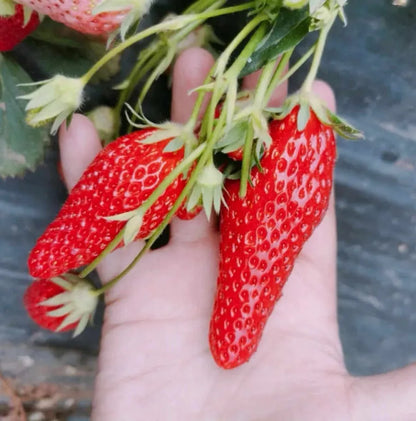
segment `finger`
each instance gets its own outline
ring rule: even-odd
[[[374,376],[353,379],[350,386],[349,394],[352,411],[351,419],[360,420],[383,420],[387,421],[406,420],[416,420],[416,401],[414,397],[416,393],[416,384],[415,380],[416,372],[416,364],[412,364],[404,368],[387,373]]]
[[[61,162],[64,179],[68,190],[71,190],[77,182],[84,171],[101,149],[101,143],[95,128],[88,118],[79,114],[74,115],[68,128],[64,123],[61,127],[59,133],[59,139]]]
[[[172,99],[171,114],[171,119],[179,123],[185,123],[190,117],[195,102],[198,95],[197,91],[190,94],[191,90],[203,84],[206,77],[214,62],[212,55],[206,50],[199,48],[191,48],[183,52],[178,58],[175,64],[173,71]],[[206,106],[209,97],[206,96],[204,102]],[[202,109],[206,108],[203,105]]]
[[[193,93],[189,96],[190,91],[199,86],[202,85],[214,62],[213,56],[205,50],[198,48],[192,48],[182,53],[175,64],[173,72],[172,101],[172,120],[179,122],[186,122],[191,114],[197,97],[197,93]],[[202,213],[190,221],[183,221],[178,218],[174,218],[171,223],[171,242],[179,241],[188,242],[197,241],[207,236],[213,229],[213,223],[208,222],[205,214]],[[205,102],[209,99],[205,97]]]
[[[312,90],[316,96],[318,96],[328,107],[332,112],[336,112],[336,100],[334,92],[330,86],[324,81],[322,80],[315,80],[312,86]]]
[[[210,221],[208,221],[204,211],[191,220],[182,220],[175,217],[171,223],[171,236],[170,243],[173,244],[177,242],[186,243],[199,241],[207,238],[212,235],[216,234],[217,230],[217,223],[216,218],[211,217]]]
[[[273,107],[277,107],[283,104],[284,101],[287,96],[288,90],[288,82],[286,81],[278,86],[274,91],[271,97],[268,105]],[[254,90],[256,87],[259,78],[263,70],[259,70],[245,77],[243,80],[242,86],[244,90]],[[278,63],[278,59],[276,65],[276,67]]]

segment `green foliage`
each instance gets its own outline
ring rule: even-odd
[[[277,18],[265,38],[258,46],[241,72],[240,76],[244,76],[261,68],[271,61],[276,59],[281,54],[293,48],[301,42],[309,32],[310,19],[307,6],[305,8],[297,10],[281,9]]]
[[[0,178],[12,177],[24,174],[26,170],[34,170],[38,163],[42,162],[45,147],[49,139],[47,128],[33,128],[28,126],[25,122],[24,102],[15,98],[22,93],[18,85],[22,83],[32,82],[30,78],[21,68],[18,64],[4,55],[0,55]]]

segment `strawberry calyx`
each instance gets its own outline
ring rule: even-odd
[[[363,133],[346,120],[330,110],[322,100],[311,92],[306,95],[302,91],[298,91],[287,98],[282,107],[276,108],[268,108],[267,111],[273,119],[281,120],[288,116],[296,106],[300,106],[297,113],[297,125],[299,131],[303,131],[310,117],[311,110],[315,113],[318,119],[324,124],[330,127],[338,134],[342,137],[349,140],[356,140],[363,139],[364,137]]]
[[[211,162],[205,166],[199,174],[195,184],[190,194],[186,207],[187,211],[190,212],[201,203],[209,221],[213,207],[217,214],[219,214],[221,203],[225,203],[223,199],[223,190],[224,176],[222,172],[216,168],[213,162]]]
[[[92,319],[98,303],[98,296],[94,287],[88,280],[79,278],[76,274],[68,273],[44,281],[54,284],[60,288],[56,290],[61,292],[37,303],[31,303],[33,292],[38,286],[39,281],[35,281],[27,290],[25,296],[25,304],[29,313],[35,321],[43,327],[50,328],[57,332],[70,329],[74,329],[73,337],[81,333]],[[46,307],[45,316],[37,310],[36,310],[36,306]],[[48,318],[57,319],[57,327],[52,319],[52,325]]]
[[[53,120],[51,131],[52,135],[56,133],[60,125],[74,112],[81,106],[83,99],[83,91],[85,84],[81,78],[72,78],[61,75],[57,75],[52,78],[44,81],[22,84],[20,86],[41,86],[34,91],[28,94],[19,96],[19,99],[29,100],[24,110],[28,112],[26,120],[28,124],[34,127],[46,124]]]

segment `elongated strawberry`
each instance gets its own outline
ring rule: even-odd
[[[276,302],[282,294],[282,289],[305,242],[322,219],[328,205],[332,184],[336,150],[333,132],[331,128],[322,124],[312,111],[305,129],[301,133],[297,129],[297,115],[299,107],[295,107],[288,116],[281,121],[273,121],[270,125],[272,144],[261,160],[263,172],[254,167],[251,173],[252,185],[243,199],[239,197],[239,181],[227,181],[225,187],[228,192],[226,199],[227,206],[222,208],[220,227],[221,234],[219,275],[215,302],[210,327],[209,340],[213,356],[218,365],[225,368],[233,368],[247,361],[256,350],[266,322]]]
[[[93,287],[89,282],[79,279],[74,275],[68,274],[63,277],[48,279],[40,279],[33,282],[27,289],[23,299],[24,305],[29,315],[35,323],[46,329],[54,331],[65,331],[75,329],[75,335],[81,333],[93,315],[97,306],[98,298],[93,292]]]
[[[119,138],[111,143],[99,153],[73,189],[57,216],[38,240],[29,257],[28,264],[31,275],[36,278],[50,278],[89,263],[102,252],[127,222],[118,220],[109,220],[108,217],[138,209],[162,181],[174,169],[184,156],[183,148],[173,152],[163,152],[170,139],[150,144],[145,144],[139,141],[146,139],[156,129],[144,129]],[[144,215],[141,226],[136,238],[146,238],[161,222],[173,205],[186,183],[186,179],[181,174],[168,187]]]
[[[2,52],[11,50],[24,39],[28,35],[35,30],[39,23],[39,17],[36,12],[32,12],[28,21],[25,23],[23,6],[19,4],[16,4],[15,9],[15,13],[12,15],[8,15],[0,16],[0,51]]]

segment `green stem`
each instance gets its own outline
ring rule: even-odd
[[[146,82],[141,91],[135,106],[135,110],[138,110],[154,81],[158,78],[161,73],[166,70],[173,61],[176,55],[177,45],[193,31],[205,21],[205,19],[201,19],[188,25],[169,38],[165,50],[158,54],[163,58],[158,60],[160,66],[156,66],[151,74],[147,79]],[[217,9],[225,3],[225,0],[218,0],[205,9],[208,11]],[[129,130],[130,132],[131,127],[130,125]]]
[[[162,22],[146,29],[132,36],[112,49],[93,65],[81,78],[81,79],[86,85],[96,72],[110,60],[135,43],[159,32],[171,30],[176,30],[181,28],[189,23],[203,19],[203,20],[223,15],[244,11],[249,9],[255,6],[255,2],[249,2],[242,5],[228,7],[212,11],[204,12],[199,14],[187,15],[182,15],[169,21]]]
[[[151,55],[152,51],[149,50],[150,55],[146,53],[149,51],[144,51],[145,55],[139,58],[132,70],[129,76],[129,82],[128,86],[122,91],[117,102],[114,113],[117,119],[115,123],[116,133],[119,134],[120,127],[121,123],[120,119],[121,111],[125,103],[131,95],[135,87],[141,78],[150,70],[156,65],[160,58],[160,55]]]
[[[221,54],[217,61],[215,68],[215,75],[217,78],[220,74],[221,76],[225,70],[230,58],[232,54],[235,50],[241,43],[265,18],[263,15],[257,15],[256,17],[246,24],[243,28],[233,39],[227,47]]]
[[[218,1],[216,0],[198,0],[192,4],[182,12],[182,14],[199,13],[197,12],[203,11],[207,9],[215,3]]]
[[[225,70],[225,67],[228,62],[231,55],[238,46],[266,17],[258,16],[251,20],[236,36],[226,49],[223,51],[216,64],[211,70],[204,82],[204,85],[211,82],[215,74],[215,78]],[[209,110],[205,115],[211,117],[208,119],[204,119],[201,128],[201,132],[209,132],[208,126],[212,129],[216,107],[218,101],[224,93],[224,89],[218,89],[218,84],[214,84],[214,91],[210,103]],[[188,123],[190,125],[195,126],[198,119],[200,109],[202,105],[206,92],[204,91],[200,91]]]
[[[273,76],[276,74],[275,69],[276,65],[275,61],[271,61],[263,68],[256,87],[254,101],[254,107],[260,109],[262,108],[264,101],[265,96],[269,86],[270,86]],[[280,62],[283,60],[280,60],[279,64],[280,66]]]
[[[246,138],[244,146],[244,150],[242,164],[240,184],[240,188],[239,193],[240,197],[245,197],[247,191],[247,187],[250,170],[251,164],[252,154],[253,140],[254,132],[253,128],[253,124],[249,123],[248,128],[246,134]]]
[[[317,74],[322,58],[328,35],[332,26],[336,19],[337,14],[333,12],[331,17],[327,24],[321,29],[319,37],[317,42],[315,51],[311,67],[307,76],[305,79],[300,91],[302,95],[308,96],[312,89],[312,84],[316,78]]]
[[[213,129],[215,118],[215,110],[219,101],[224,93],[226,84],[224,84],[222,78],[225,80],[236,80],[241,71],[244,67],[247,61],[263,37],[268,26],[267,24],[263,22],[268,17],[261,15],[263,16],[258,16],[253,20],[255,25],[246,25],[242,32],[246,32],[245,37],[257,26],[260,25],[254,34],[250,39],[239,55],[222,77],[215,82],[212,97],[209,106],[209,111],[206,113],[201,126],[201,132],[204,134],[210,134]]]
[[[283,54],[276,68],[268,86],[264,94],[262,103],[263,107],[267,105],[273,93],[277,87],[290,77],[288,75],[290,71],[289,71],[282,77],[287,65],[294,50],[295,49],[291,49],[287,51],[287,52]],[[300,64],[298,61],[293,67]]]
[[[186,122],[186,127],[190,130],[192,130],[197,124],[199,116],[200,110],[201,110],[204,99],[207,92],[203,91],[200,91],[195,102],[191,115],[187,123]],[[208,83],[209,83],[213,76],[213,69],[211,69],[204,81],[204,85]]]

